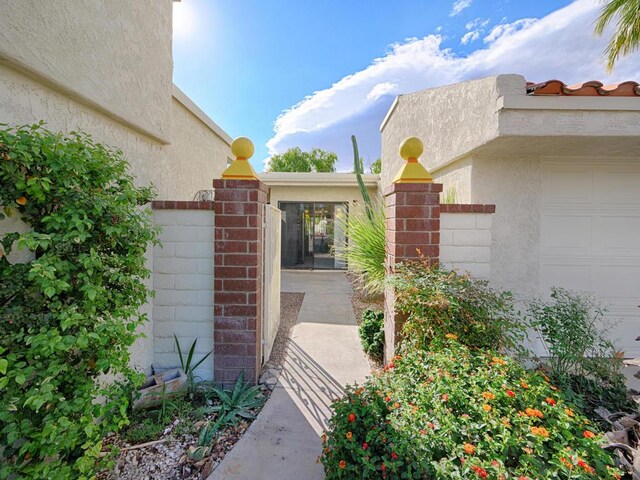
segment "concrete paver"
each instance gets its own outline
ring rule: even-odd
[[[362,383],[371,370],[362,350],[350,298],[352,293],[351,287],[343,272],[310,271],[282,271],[282,292],[306,292],[296,325],[293,329],[286,360],[278,383],[259,416],[242,438],[211,475],[208,480],[320,480],[324,478],[323,466],[316,462],[322,448],[320,437],[331,415],[330,403],[342,395],[344,385],[355,382]]]

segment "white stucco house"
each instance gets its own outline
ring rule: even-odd
[[[381,125],[382,141],[382,185],[388,185],[402,163],[397,153],[398,144],[409,135],[423,139],[426,149],[421,161],[458,203],[496,204],[492,221],[490,267],[488,275],[495,287],[511,290],[520,300],[546,294],[551,286],[594,292],[609,304],[609,315],[620,322],[613,334],[626,356],[640,355],[640,344],[634,340],[640,333],[640,88],[634,81],[605,87],[599,81],[570,86],[556,80],[534,84],[517,75],[500,75],[398,96]],[[447,247],[441,246],[441,256],[447,256]]]

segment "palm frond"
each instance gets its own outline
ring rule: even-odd
[[[609,0],[600,11],[600,15],[595,24],[595,31],[597,35],[602,35],[605,31],[608,25],[617,17],[616,27],[614,32],[605,51],[607,59],[607,70],[611,72],[616,62],[621,56],[625,56],[640,48],[640,0]]]

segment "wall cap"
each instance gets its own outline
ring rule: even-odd
[[[160,200],[158,201],[152,201],[151,204],[152,209],[157,210],[164,210],[168,209],[179,210],[214,210],[215,201],[180,201]]]

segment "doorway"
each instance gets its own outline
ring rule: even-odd
[[[346,262],[334,256],[334,247],[347,241],[342,222],[336,222],[336,218],[346,218],[348,211],[348,204],[336,202],[279,202],[279,207],[282,212],[282,241],[281,248],[283,268],[304,269],[346,269]]]

